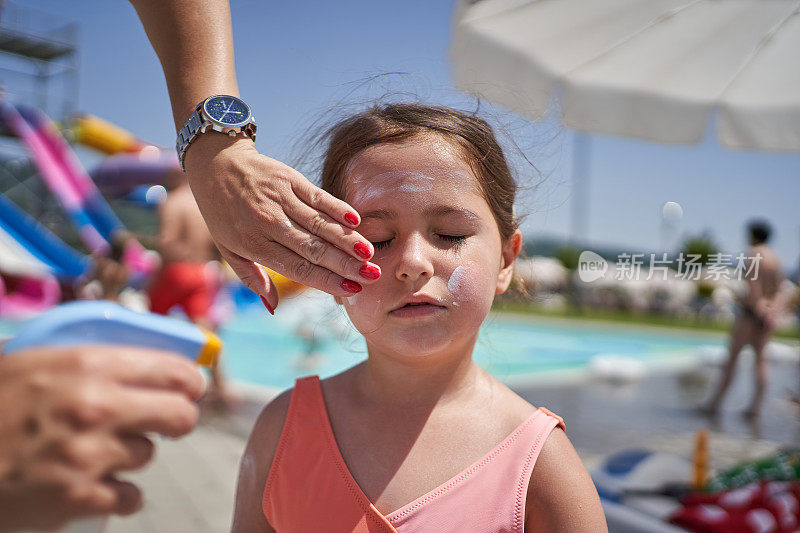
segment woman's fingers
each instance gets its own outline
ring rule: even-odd
[[[125,481],[118,480],[112,477],[104,480],[103,484],[115,495],[113,508],[111,510],[112,513],[122,515],[128,515],[132,514],[140,509],[142,505],[142,492],[132,483]]]
[[[317,210],[297,199],[284,207],[284,211],[291,221],[315,236],[337,248],[354,259],[361,264],[372,257],[374,250],[371,243],[354,230],[342,225],[325,213]],[[339,274],[347,277],[348,272],[337,270]],[[286,229],[292,229],[285,222]],[[321,263],[316,263],[322,266],[328,266]]]
[[[287,246],[275,241],[270,242],[262,249],[262,255],[270,260],[263,260],[264,265],[281,274],[301,284],[321,290],[335,296],[350,296],[362,289],[362,283],[369,283],[380,276],[380,268],[376,265],[357,260],[345,254],[331,244],[316,237],[287,220],[288,226],[284,224],[284,235],[280,237],[287,242]],[[237,275],[241,277],[247,286],[262,297],[273,311],[278,303],[278,294],[270,278],[258,264],[248,261],[234,253],[220,248],[220,252]],[[251,283],[257,274],[263,276],[270,287],[265,298],[261,289],[264,285],[260,283]],[[291,251],[295,247],[301,251],[303,255]],[[259,273],[253,273],[251,265],[258,269]],[[339,275],[339,270],[347,275]]]
[[[180,437],[190,432],[196,425],[199,415],[198,406],[184,397],[172,393],[155,390],[136,390],[128,388],[120,388],[113,396],[108,398],[103,416],[113,430],[124,435],[131,435],[155,432],[171,437]]]
[[[350,228],[356,228],[360,223],[360,218],[357,212],[347,203],[337,198],[320,188],[315,186],[301,175],[301,179],[294,180],[292,183],[292,188],[297,198],[313,209],[327,215],[338,223]]]
[[[360,290],[360,282],[368,283],[373,278],[380,275],[379,269],[364,264],[373,253],[371,244],[353,229],[361,222],[358,213],[349,205],[310,183],[302,174],[278,161],[259,154],[250,142],[228,141],[222,135],[200,139],[186,163],[190,183],[198,205],[222,255],[248,288],[260,295],[269,309],[278,305],[278,297],[274,286],[257,264],[264,265],[300,283],[340,296],[346,296]],[[291,221],[314,237],[309,237],[297,232],[288,234],[286,223]]]
[[[119,434],[107,428],[99,428],[78,434],[69,440],[60,444],[61,448],[59,457],[78,470],[89,473],[98,478],[121,471],[142,469],[150,460],[154,452],[154,444],[144,435],[129,435]]]
[[[359,275],[348,278],[317,264],[285,247],[279,243],[271,243],[270,257],[278,258],[273,262],[279,266],[274,269],[289,278],[301,284],[316,288],[335,296],[351,296],[362,289],[361,281],[367,282],[367,279]],[[331,255],[338,253],[346,261],[353,260],[329,244],[322,245],[329,248]],[[309,244],[308,247],[316,247],[316,244]],[[373,265],[376,269],[380,272],[377,265]]]
[[[231,268],[249,289],[260,296],[271,314],[279,303],[279,297],[275,285],[260,265],[244,258],[223,246],[218,244],[218,248],[223,259],[228,263]],[[284,273],[280,266],[279,261],[273,256],[271,262],[264,262],[265,265],[280,273]]]
[[[357,259],[334,246],[327,240],[308,230],[299,223],[287,220],[285,225],[286,231],[281,237],[280,241],[286,248],[298,250],[297,254],[313,264],[331,271],[346,279],[361,283],[371,283],[380,277],[380,267],[373,263],[365,262],[365,259]],[[328,217],[323,215],[316,215],[320,217]]]
[[[60,381],[53,384],[64,382],[66,376],[77,376],[105,383],[115,383],[149,389],[162,389],[182,394],[193,401],[199,399],[205,391],[205,380],[195,364],[184,357],[171,352],[131,346],[109,345],[88,345],[72,347],[40,347],[5,356],[3,376],[12,379],[16,376],[23,376],[35,370],[42,374],[45,370],[51,375],[59,377]]]
[[[153,442],[148,438],[142,435],[120,436],[120,442],[122,450],[118,459],[112,466],[113,471],[136,470],[143,468],[152,459],[155,448]]]

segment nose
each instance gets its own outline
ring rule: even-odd
[[[430,255],[427,244],[423,236],[417,234],[408,237],[402,244],[398,263],[396,269],[396,276],[398,280],[405,281],[416,281],[421,278],[428,279],[433,275],[433,265],[430,259]]]

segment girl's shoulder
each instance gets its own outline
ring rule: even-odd
[[[597,492],[589,474],[565,432],[560,426],[556,425],[545,440],[539,452],[529,482],[526,500],[526,530],[539,531],[562,530],[580,532],[584,531],[593,532],[606,531],[605,519]],[[502,384],[499,384],[497,406],[509,410],[506,415],[509,426],[530,416],[544,406],[534,406]]]
[[[251,432],[250,441],[258,445],[252,447],[257,456],[257,462],[268,470],[278,446],[290,404],[294,387],[284,391],[274,398],[263,408],[256,421]]]
[[[278,447],[289,412],[290,404],[298,382],[305,381],[308,386],[308,379],[319,379],[314,376],[310,376],[297,381],[294,387],[285,390],[272,399],[262,410],[257,419],[250,434],[249,442],[254,443],[252,447],[258,455],[259,466],[265,467],[268,471]],[[328,382],[337,376],[320,381]],[[306,387],[305,392],[310,390]]]
[[[542,446],[530,477],[526,500],[526,530],[542,531],[561,530],[581,532],[594,532],[607,531],[603,509],[597,492],[590,475],[566,434],[560,426],[556,426],[549,435]]]
[[[488,390],[484,392],[485,398],[484,404],[490,412],[489,415],[503,421],[512,429],[522,423],[534,413],[538,410],[538,407],[532,404],[523,398],[504,384],[492,376],[487,374],[488,382],[490,386]]]
[[[261,502],[262,495],[267,479],[280,439],[283,427],[288,411],[292,393],[292,388],[280,394],[267,404],[261,412],[252,430],[240,464],[233,530],[240,531],[274,531],[263,517]]]

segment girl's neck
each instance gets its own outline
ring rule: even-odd
[[[420,357],[392,356],[382,354],[368,345],[369,357],[360,367],[355,384],[357,396],[367,405],[383,405],[388,408],[419,408],[427,410],[438,404],[452,400],[471,389],[481,374],[481,370],[472,359],[472,352],[477,336],[469,344],[468,349],[462,349],[455,352]]]

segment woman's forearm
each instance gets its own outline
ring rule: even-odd
[[[236,80],[229,4],[227,0],[130,0],[137,12],[149,39],[162,65],[171,101],[176,130],[182,126],[198,103],[207,97],[216,94],[227,94],[238,96],[238,89]]]
[[[361,269],[372,252],[367,240],[353,229],[360,223],[357,213],[351,206],[312,185],[302,174],[280,162],[260,154],[248,136],[199,135],[186,152],[184,161],[187,177],[197,204],[222,256],[250,289],[259,294],[269,313],[278,305],[277,289],[259,264],[267,266],[294,280],[338,296],[349,296],[361,290],[361,284],[375,281],[362,275]],[[171,100],[176,130],[181,128],[199,102],[214,94],[238,95],[235,72],[230,10],[227,0],[130,0],[136,9],[150,41],[162,64]],[[310,254],[309,239],[319,239],[321,250]],[[285,223],[297,224],[295,232],[288,232]]]

